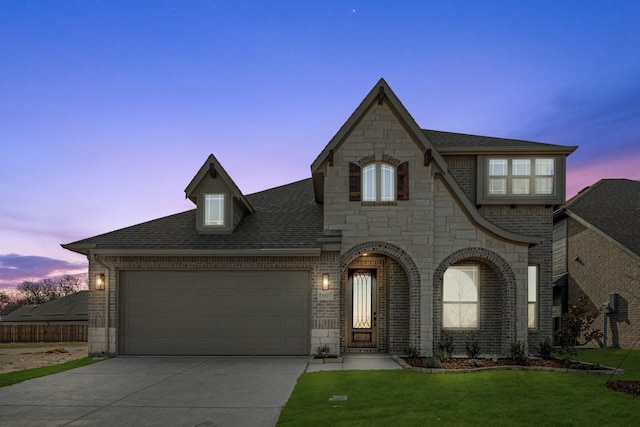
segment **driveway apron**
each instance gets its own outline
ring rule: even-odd
[[[209,426],[275,426],[282,408],[288,399],[299,377],[308,365],[306,357],[119,357],[92,365],[29,381],[0,389],[0,423],[9,426]]]

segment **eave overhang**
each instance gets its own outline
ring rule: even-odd
[[[563,155],[567,156],[577,150],[578,146],[564,146],[542,145],[539,147],[523,147],[519,146],[513,147],[442,147],[437,150],[443,155],[472,155],[495,154],[511,155],[515,154],[520,155],[525,155],[529,154],[536,155]]]
[[[65,249],[85,255],[135,256],[297,256],[312,257],[319,256],[321,252],[321,248],[268,248],[257,249],[253,248],[243,249],[144,249],[110,248],[99,248],[94,245],[80,245],[66,244],[68,245],[60,245]]]

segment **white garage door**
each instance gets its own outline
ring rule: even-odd
[[[131,271],[122,271],[120,275],[120,336],[121,354],[136,355],[305,355],[309,353],[309,273],[305,271]]]

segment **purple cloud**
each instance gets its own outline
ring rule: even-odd
[[[86,263],[75,263],[57,259],[39,256],[21,255],[11,254],[0,255],[0,287],[12,287],[26,280],[39,280],[48,277],[64,274],[76,274],[86,271],[87,266]]]

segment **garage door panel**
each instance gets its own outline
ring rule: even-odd
[[[309,273],[302,271],[274,271],[252,272],[218,271],[122,271],[120,277],[121,337],[120,341],[123,354],[148,354],[275,355],[305,355],[309,350]]]

